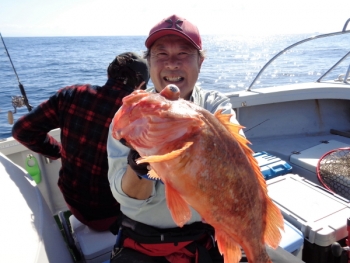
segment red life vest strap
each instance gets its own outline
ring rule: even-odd
[[[203,250],[198,248],[200,246],[206,250],[209,250],[212,246],[212,242],[211,238],[207,236],[202,236],[204,237],[197,241],[188,241],[173,243],[143,244],[137,242],[130,238],[126,238],[124,241],[123,246],[124,247],[130,248],[147,255],[157,257],[164,256],[169,262],[180,263],[188,263],[192,262],[192,259],[195,258],[195,262],[199,262],[199,253]],[[203,257],[209,260],[208,256]]]

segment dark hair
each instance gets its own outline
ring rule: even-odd
[[[108,77],[111,79],[123,81],[124,84],[132,88],[133,89],[138,86],[144,81],[145,81],[145,84],[140,88],[142,89],[146,89],[146,85],[148,81],[148,79],[145,80],[140,72],[136,72],[127,65],[131,65],[135,61],[133,57],[134,55],[131,53],[123,53],[122,55],[118,55],[109,65],[107,69]]]

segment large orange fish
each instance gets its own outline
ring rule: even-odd
[[[267,194],[267,188],[264,178],[256,161],[252,155],[252,151],[247,145],[248,141],[238,133],[243,127],[230,122],[231,115],[218,112],[213,115],[208,111],[188,101],[179,98],[180,94],[179,89],[174,85],[169,85],[159,93],[149,93],[141,90],[135,91],[123,99],[123,105],[114,117],[112,125],[113,137],[118,140],[125,139],[142,157],[138,162],[148,162],[152,169],[149,173],[149,177],[160,178],[165,185],[167,204],[175,223],[181,227],[190,219],[191,215],[189,205],[195,209],[202,217],[204,221],[215,228],[215,236],[219,250],[224,256],[225,263],[234,263],[239,262],[241,255],[240,245],[245,252],[249,262],[258,263],[266,263],[271,262],[265,248],[265,243],[273,248],[277,247],[281,238],[280,230],[284,227],[283,218],[280,211]]]

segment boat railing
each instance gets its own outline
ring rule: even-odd
[[[322,79],[330,72],[335,68],[346,58],[350,55],[350,51],[345,55],[336,63],[321,76],[316,82],[321,82]],[[350,84],[348,81],[349,77],[350,69],[350,63],[347,70],[347,71],[345,75],[343,74],[339,75],[337,80],[334,81],[337,81],[342,82],[348,84]]]
[[[250,91],[253,86],[268,66],[276,59],[280,56],[285,53],[290,49],[303,43],[313,40],[332,36],[345,34],[350,33],[350,29],[348,30],[347,31],[347,27],[350,21],[350,17],[344,25],[342,31],[324,34],[319,35],[310,37],[303,40],[297,42],[289,46],[278,53],[273,57],[264,65],[246,90]],[[320,83],[322,79],[330,72],[336,67],[346,58],[350,55],[350,51],[344,56],[336,63],[325,73],[316,81]],[[348,82],[350,71],[350,64],[345,75],[343,75],[339,76],[341,80],[345,83],[349,84]]]

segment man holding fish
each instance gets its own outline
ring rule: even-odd
[[[268,248],[268,255],[264,243],[276,248],[281,237],[279,229],[283,227],[283,219],[278,209],[267,196],[266,184],[255,161],[244,137],[228,98],[216,91],[205,91],[195,86],[204,57],[200,35],[196,26],[175,14],[162,20],[152,28],[145,44],[148,49],[146,55],[154,88],[150,90],[134,92],[123,100],[123,106],[116,114],[111,124],[107,145],[109,168],[108,174],[112,193],[120,204],[123,215],[118,223],[119,232],[116,245],[112,253],[111,262],[177,262],[181,263],[200,262],[238,262],[241,257],[240,245],[244,249],[250,262],[262,263],[275,262],[302,262],[280,248],[276,250]]]

